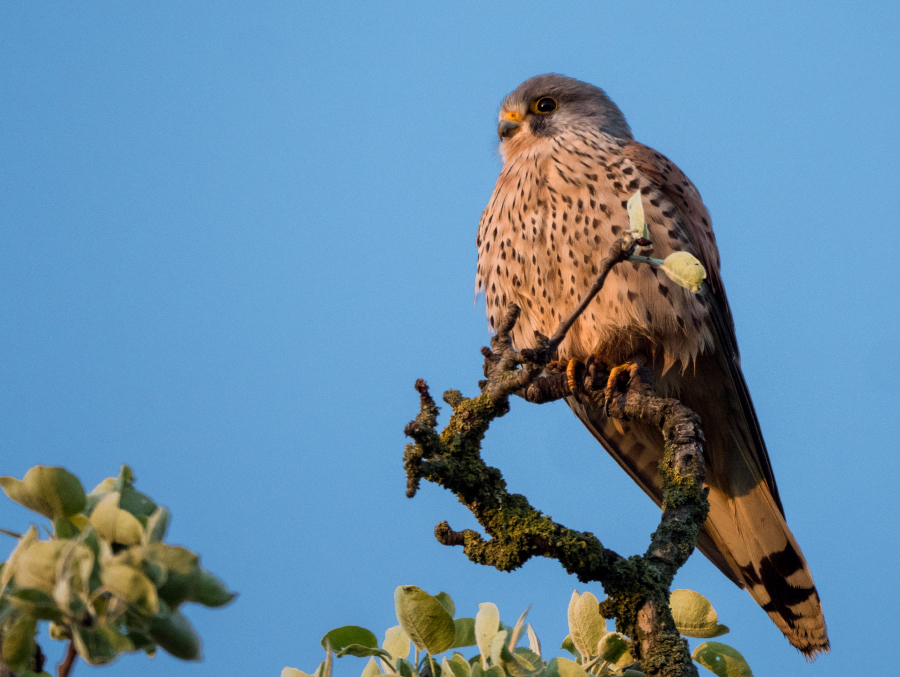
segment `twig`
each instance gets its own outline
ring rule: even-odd
[[[66,654],[62,662],[58,666],[58,677],[68,677],[71,673],[73,666],[78,654],[77,653],[74,646],[74,642],[70,640],[68,645]]]

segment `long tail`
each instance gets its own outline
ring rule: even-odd
[[[741,587],[745,587],[792,644],[809,659],[830,649],[821,605],[809,567],[785,520],[766,451],[740,370],[735,384],[734,369],[712,354],[698,358],[696,371],[685,376],[681,387],[680,400],[700,415],[706,440],[707,482],[710,488],[710,514],[698,541],[698,547],[724,574]],[[589,402],[582,404],[570,399],[566,400],[576,414],[619,464],[658,505],[663,499],[657,467],[664,451],[660,433],[637,423],[618,423],[606,418],[601,407]]]

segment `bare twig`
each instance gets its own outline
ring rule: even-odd
[[[58,666],[58,677],[68,677],[71,673],[73,666],[78,654],[77,653],[74,646],[74,642],[70,640],[68,645],[66,654],[62,662]]]

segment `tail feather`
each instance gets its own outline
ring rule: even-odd
[[[756,425],[755,412],[748,416],[745,406],[730,385],[722,364],[714,356],[700,356],[696,373],[682,380],[680,399],[700,415],[706,440],[707,482],[710,489],[710,514],[698,540],[698,548],[739,587],[745,587],[792,644],[809,659],[830,648],[820,602],[809,567],[784,518],[765,448],[757,428],[754,434],[750,427]],[[637,421],[616,425],[605,416],[602,408],[591,402],[580,403],[570,398],[566,400],[576,414],[619,464],[659,506],[663,498],[657,466],[664,450],[661,434]]]

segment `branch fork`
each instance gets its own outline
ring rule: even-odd
[[[676,572],[692,553],[709,508],[704,487],[703,436],[697,416],[676,400],[659,397],[654,391],[652,374],[641,357],[621,368],[609,369],[592,358],[564,365],[551,360],[570,328],[599,291],[612,268],[632,256],[639,242],[629,238],[616,240],[602,264],[590,290],[550,339],[536,333],[535,348],[516,350],[510,336],[521,309],[511,304],[489,348],[482,348],[486,380],[479,383],[481,395],[466,399],[457,390],[446,391],[443,399],[454,411],[444,430],[437,431],[437,407],[423,379],[415,383],[420,396],[420,412],[404,431],[413,440],[404,453],[408,497],[414,496],[423,478],[453,491],[480,523],[489,540],[472,530],[455,531],[444,521],[434,531],[440,543],[462,547],[469,560],[510,572],[534,556],[552,557],[582,582],[600,581],[608,595],[600,610],[608,618],[615,618],[618,631],[633,638],[633,654],[640,660],[644,674],[671,677],[697,674],[685,641],[677,632],[668,605],[669,588]],[[538,404],[568,397],[593,399],[609,416],[625,420],[640,420],[660,428],[665,442],[665,453],[660,465],[664,496],[662,519],[645,554],[626,558],[604,547],[596,536],[560,525],[530,505],[525,496],[509,493],[500,470],[486,465],[480,455],[481,443],[491,421],[508,413],[510,394]]]

